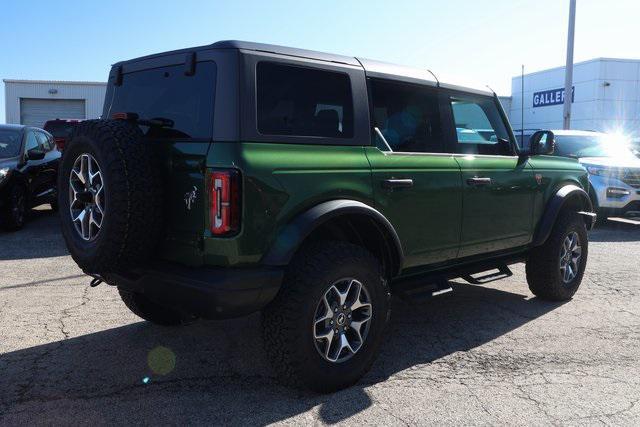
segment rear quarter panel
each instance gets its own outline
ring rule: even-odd
[[[208,169],[235,167],[242,172],[242,218],[241,231],[237,236],[229,238],[213,237],[208,230],[208,215],[204,243],[204,260],[207,265],[236,265],[257,263],[269,248],[282,228],[298,214],[324,201],[346,198],[373,205],[370,167],[362,146],[338,146],[239,142],[235,143],[217,143],[212,145],[207,158]]]

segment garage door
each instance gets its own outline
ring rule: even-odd
[[[42,127],[47,120],[59,118],[64,119],[85,119],[85,100],[46,99],[21,98],[20,103],[20,123],[29,126]]]

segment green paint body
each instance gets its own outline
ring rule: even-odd
[[[182,142],[158,143],[158,148],[167,188],[165,204],[167,222],[162,257],[167,260],[194,266],[247,266],[259,264],[285,226],[301,213],[324,201],[339,199],[357,200],[375,208],[389,220],[399,235],[405,256],[403,274],[427,271],[456,263],[465,258],[500,252],[526,250],[550,199],[562,185],[573,184],[588,189],[587,173],[576,160],[550,156],[522,158],[507,156],[469,156],[456,154],[386,153],[373,146],[338,146],[283,144],[258,142]],[[214,237],[209,230],[209,172],[219,168],[238,168],[242,177],[242,208],[241,231],[233,237]],[[386,189],[380,184],[384,179],[411,178],[415,184],[410,188]],[[491,186],[469,186],[467,180],[477,176],[491,177]],[[194,189],[199,193],[190,209],[186,209],[185,195]]]

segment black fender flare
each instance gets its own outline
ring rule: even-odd
[[[261,262],[266,265],[279,266],[287,265],[307,237],[318,227],[330,220],[345,215],[364,215],[372,219],[387,237],[386,242],[395,253],[397,260],[396,265],[392,274],[397,274],[401,270],[404,258],[402,246],[396,230],[386,217],[376,209],[362,202],[346,199],[340,199],[323,202],[300,214],[280,231],[271,247]]]
[[[545,210],[534,235],[532,245],[537,246],[544,244],[550,235],[559,214],[567,202],[573,198],[577,198],[581,201],[583,208],[576,212],[584,217],[588,229],[592,228],[595,221],[596,215],[593,211],[593,207],[592,202],[587,192],[576,185],[568,184],[559,189],[547,204]]]

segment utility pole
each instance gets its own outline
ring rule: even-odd
[[[525,148],[524,133],[524,104],[525,100],[524,89],[525,88],[524,83],[524,64],[522,64],[521,75],[521,146]]]
[[[571,111],[573,94],[572,90],[573,82],[573,67],[574,45],[575,24],[576,6],[576,0],[570,0],[570,7],[568,31],[567,49],[567,53],[565,73],[564,103],[563,116],[563,129],[567,130],[570,129],[571,123]]]

